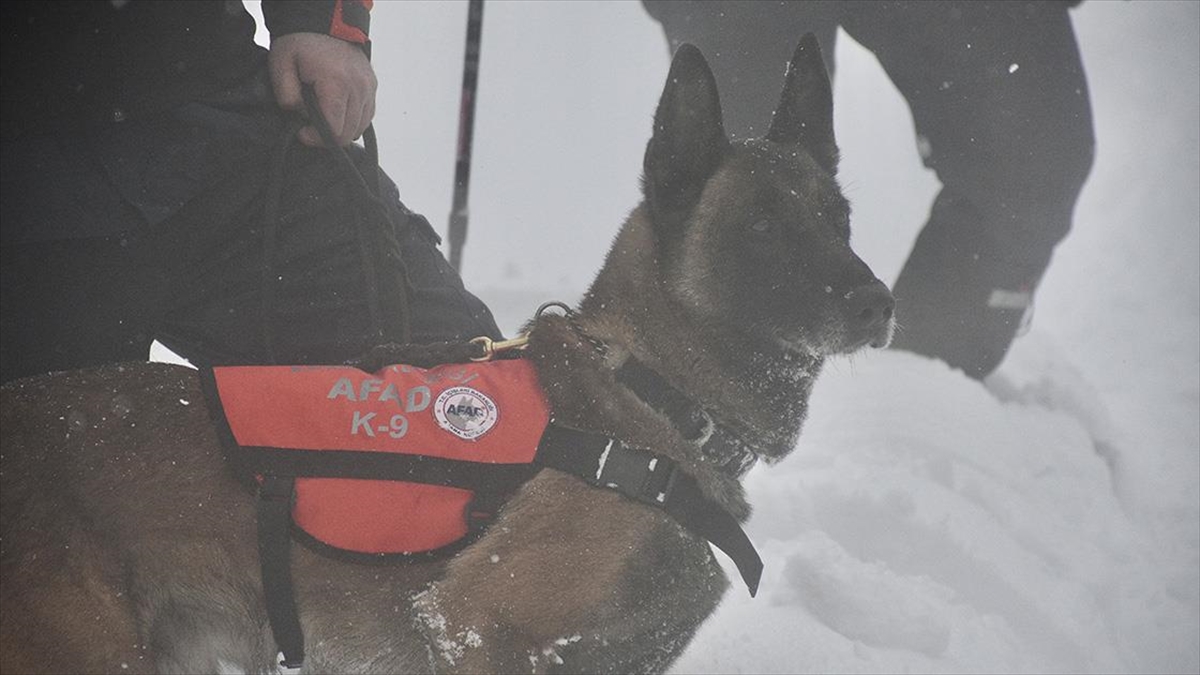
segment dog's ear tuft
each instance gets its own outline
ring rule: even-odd
[[[798,143],[806,149],[823,168],[836,175],[839,153],[834,136],[832,91],[830,81],[817,39],[812,33],[807,33],[802,38],[788,66],[785,83],[780,102],[766,136],[768,140],[785,144]]]
[[[667,81],[655,115],[653,134],[645,152],[643,190],[654,214],[656,223],[663,226],[681,221],[698,199],[705,182],[714,174],[728,150],[729,142],[725,133],[715,78],[699,49],[686,43],[679,47],[673,59]]]

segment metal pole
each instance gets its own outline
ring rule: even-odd
[[[478,80],[483,4],[483,0],[470,0],[469,5],[466,43],[458,134],[453,199],[449,222],[450,262],[456,271],[461,272],[462,249],[465,242],[468,222],[468,197],[476,92]]]

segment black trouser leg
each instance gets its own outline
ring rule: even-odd
[[[911,107],[926,165],[935,170],[944,187],[894,289],[900,326],[894,346],[943,359],[975,377],[984,377],[1001,361],[1021,321],[1020,300],[1032,293],[1048,265],[1053,248],[1069,231],[1074,203],[1091,166],[1094,142],[1086,82],[1065,2],[668,2],[649,0],[646,6],[662,23],[672,46],[690,40],[705,52],[717,78],[729,130],[737,134],[762,133],[778,100],[781,69],[802,33],[815,31],[831,64],[837,25],[874,53]]]
[[[983,378],[1000,363],[1020,324],[1022,298],[1030,297],[1049,264],[1054,246],[1069,232],[1074,204],[1092,163],[1094,140],[1086,82],[1066,5],[1047,2],[899,2],[891,3],[847,3],[842,6],[842,26],[874,54],[911,106],[923,156],[944,185],[894,289],[900,326],[894,346],[946,360],[973,377]]]
[[[662,24],[671,52],[684,42],[697,46],[704,54],[717,81],[726,131],[739,138],[762,137],[769,126],[772,114],[780,99],[786,67],[802,35],[811,31],[818,37],[826,63],[832,72],[837,25],[834,18],[836,3],[820,0],[806,0],[802,2],[753,2],[741,0],[650,0],[645,3],[647,10]]]

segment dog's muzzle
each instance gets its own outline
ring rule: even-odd
[[[895,323],[894,317],[895,301],[889,289],[881,282],[877,280],[871,283],[860,286],[848,292],[844,297],[846,303],[843,308],[846,330],[845,351],[851,352],[868,345],[874,348],[884,348],[889,344],[893,336]]]

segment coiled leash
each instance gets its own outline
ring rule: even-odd
[[[329,125],[321,111],[313,87],[307,84],[301,89],[309,118],[292,117],[286,125],[272,155],[263,214],[263,261],[261,279],[261,335],[268,362],[277,363],[275,344],[276,286],[275,258],[278,245],[283,185],[289,151],[297,141],[297,132],[306,124],[314,125],[330,152],[334,153],[343,176],[359,193],[365,206],[355,207],[353,218],[370,325],[370,344],[381,344],[385,339],[376,268],[372,248],[372,224],[382,225],[394,234],[396,225],[381,197],[383,193],[379,168],[377,140],[373,125],[369,125],[363,135],[370,176],[364,176],[346,149],[337,145]],[[270,625],[280,651],[278,667],[291,671],[301,669],[304,658],[304,639],[294,598],[290,559],[292,528],[291,510],[296,477],[263,472],[257,502],[257,535],[265,603]],[[398,298],[400,305],[400,341],[408,342],[411,334],[408,299],[409,281],[402,258],[396,257],[404,287]]]
[[[328,123],[320,111],[314,88],[306,83],[302,90],[309,118],[292,117],[285,126],[271,158],[263,215],[263,255],[260,324],[263,343],[269,363],[277,363],[275,344],[276,288],[279,280],[275,271],[275,260],[278,244],[284,176],[289,152],[298,141],[296,134],[303,125],[312,124],[335,157],[345,180],[361,195],[361,203],[353,211],[353,219],[370,326],[369,344],[378,344],[387,340],[408,343],[411,337],[408,294],[410,282],[401,257],[396,258],[405,290],[394,299],[399,303],[399,335],[386,335],[384,327],[373,242],[379,231],[371,227],[382,223],[388,233],[396,233],[397,227],[383,200],[382,175],[379,168],[377,138],[372,124],[363,133],[364,147],[367,153],[369,175],[365,177],[346,149],[337,145]]]

